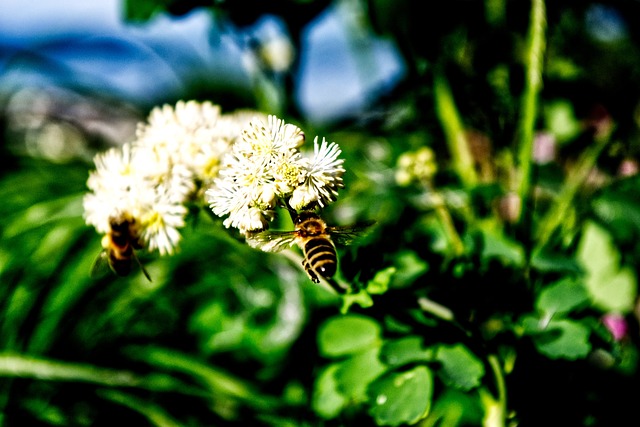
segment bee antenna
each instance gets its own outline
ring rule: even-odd
[[[140,267],[143,273],[149,282],[152,282],[151,276],[150,275],[144,266],[140,265]]]
[[[140,268],[144,275],[150,283],[152,281],[151,277],[147,270],[142,263],[135,252],[134,251],[133,256]]]

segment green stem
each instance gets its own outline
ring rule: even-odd
[[[425,297],[421,297],[417,299],[421,310],[432,314],[444,320],[451,322],[455,322],[455,317],[451,309],[432,300]]]
[[[247,381],[236,377],[219,368],[199,359],[172,349],[146,346],[142,347],[133,346],[125,349],[126,353],[133,358],[151,365],[157,368],[175,371],[188,375],[198,380],[207,387],[210,397],[223,396],[244,401],[254,407],[267,408],[275,408],[277,404],[276,400],[261,394]]]
[[[492,394],[483,387],[480,391],[481,399],[485,408],[485,416],[483,422],[483,427],[504,427],[505,425],[507,411],[506,410],[506,388],[503,373],[498,358],[494,355],[489,355],[488,361],[492,369],[495,378],[498,395],[496,399]]]
[[[126,394],[116,390],[109,389],[105,390],[99,390],[98,394],[102,397],[111,401],[129,408],[137,412],[146,418],[151,425],[159,427],[179,427],[183,425],[176,421],[166,412],[164,408],[160,406],[139,398],[131,394]]]
[[[534,129],[537,115],[538,97],[542,87],[542,79],[543,59],[545,48],[546,15],[544,0],[532,0],[530,24],[528,35],[528,42],[525,59],[526,75],[525,85],[521,103],[522,114],[519,121],[518,132],[519,139],[518,152],[519,181],[517,185],[517,194],[522,202],[517,217],[521,220],[524,205],[529,198],[531,183],[531,166],[534,136]]]
[[[134,387],[157,391],[170,391],[187,392],[190,388],[170,376],[161,374],[151,374],[144,376],[137,375],[130,371],[102,368],[87,364],[81,364],[64,362],[16,354],[0,353],[0,377],[32,378],[42,380],[88,382],[104,386],[119,387]]]
[[[540,249],[546,245],[559,225],[565,220],[575,197],[579,190],[593,170],[597,160],[602,151],[607,145],[606,141],[595,141],[580,156],[571,174],[569,174],[567,180],[554,204],[546,214],[542,220],[537,233],[537,241],[536,250]]]
[[[467,188],[472,188],[476,184],[478,180],[472,156],[466,136],[463,124],[457,108],[449,83],[441,70],[437,70],[434,79],[434,94],[436,110],[443,129],[450,154],[451,154],[453,167],[463,184]]]
[[[438,198],[438,199],[434,207],[436,214],[439,219],[450,244],[453,250],[453,254],[457,257],[463,255],[465,251],[464,244],[454,224],[450,213],[446,206],[445,201],[439,193],[434,192],[433,195]]]

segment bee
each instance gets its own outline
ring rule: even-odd
[[[105,266],[119,276],[127,276],[133,269],[135,261],[138,265],[147,279],[151,281],[150,275],[140,261],[136,253],[142,246],[137,235],[135,220],[124,214],[123,216],[111,218],[110,223],[110,231],[104,235],[101,242],[103,249],[94,263],[91,273],[92,277],[96,277],[101,270],[105,270]]]
[[[246,236],[249,245],[267,252],[277,252],[296,243],[302,251],[304,256],[302,264],[309,278],[315,283],[319,283],[321,278],[330,281],[337,271],[338,259],[335,243],[348,246],[356,238],[363,235],[376,222],[374,221],[346,226],[329,226],[319,215],[312,211],[303,211],[294,218],[295,229],[291,231],[264,231]]]

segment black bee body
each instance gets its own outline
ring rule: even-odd
[[[110,231],[104,235],[101,242],[103,249],[92,267],[91,275],[97,277],[104,270],[109,269],[118,276],[127,276],[132,272],[135,263],[139,266],[147,279],[151,281],[150,276],[136,255],[136,251],[142,247],[139,240],[135,220],[131,219],[128,215],[122,215],[124,216],[111,218],[110,223]]]
[[[337,254],[335,246],[328,232],[328,228],[325,222],[316,214],[312,212],[304,212],[296,218],[296,240],[304,255],[303,266],[305,270],[313,282],[318,283],[320,277],[330,279],[337,272]]]
[[[111,223],[111,232],[105,236],[108,241],[102,245],[107,247],[107,252],[109,264],[114,273],[120,276],[126,276],[132,272],[134,261],[134,247],[135,241],[132,237],[132,231],[133,223],[128,220],[118,221],[114,219]]]

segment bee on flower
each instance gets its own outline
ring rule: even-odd
[[[119,275],[125,275],[131,270],[130,261],[137,260],[136,251],[158,252],[161,256],[174,254],[177,250],[181,239],[180,229],[184,227],[189,210],[186,205],[196,200],[202,200],[202,193],[216,178],[220,170],[222,157],[240,136],[242,130],[252,117],[262,117],[261,113],[245,110],[222,115],[220,107],[209,102],[180,101],[174,106],[166,105],[152,109],[145,123],[138,124],[135,140],[94,156],[95,170],[90,172],[87,184],[89,191],[83,199],[85,221],[103,235],[102,243],[103,249],[101,259],[106,259],[112,270]]]
[[[324,138],[319,142],[317,136],[314,140],[314,150],[312,156],[299,150],[305,142],[305,135],[299,127],[285,122],[271,114],[265,121],[257,117],[251,121],[223,159],[223,167],[213,186],[205,192],[209,204],[215,214],[222,217],[227,216],[223,223],[227,228],[231,227],[236,228],[243,234],[266,230],[275,216],[275,209],[279,206],[284,207],[291,211],[310,210],[316,207],[323,207],[336,199],[338,188],[343,187],[342,177],[344,173],[343,160],[339,158],[341,151],[336,142],[328,143]]]
[[[180,239],[178,229],[184,225],[184,219],[188,209],[182,204],[193,188],[191,175],[183,165],[170,165],[162,161],[167,159],[150,157],[147,149],[130,144],[123,144],[122,149],[114,148],[95,156],[96,170],[91,172],[87,184],[90,190],[83,199],[85,221],[106,237],[102,239],[103,253],[108,255],[109,266],[119,275],[126,275],[131,268],[121,267],[136,257],[134,250],[145,248],[149,251],[158,251],[161,255],[173,254]]]
[[[316,210],[326,206],[337,198],[339,188],[343,187],[344,160],[340,158],[341,150],[335,142],[328,143],[324,138],[320,142],[316,136],[313,143],[313,152],[300,151],[306,139],[304,133],[296,126],[271,115],[265,121],[254,118],[224,158],[221,171],[213,186],[205,192],[210,207],[217,216],[226,217],[223,223],[226,228],[236,228],[246,239],[248,245],[266,252],[278,252],[296,244],[302,253],[302,267],[312,282],[317,283],[323,281],[340,294],[350,288],[332,279],[338,270],[338,255],[336,244],[347,245],[370,230],[375,221],[343,226],[328,225]],[[269,231],[269,223],[275,218],[278,207],[287,209],[295,226],[293,230]]]

